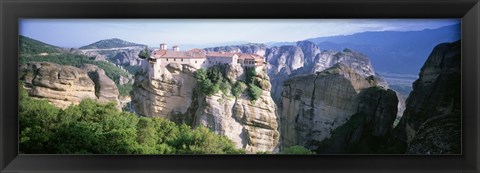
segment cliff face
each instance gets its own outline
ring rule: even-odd
[[[82,49],[78,49],[74,50],[74,52],[85,55],[91,57],[95,57],[96,59],[97,60],[106,61],[108,60],[118,65],[136,66],[140,66],[142,61],[142,59],[138,57],[138,54],[145,48],[142,46],[133,46],[129,47],[125,47],[103,48],[96,48]]]
[[[338,51],[321,51],[319,47],[313,43],[308,41],[300,41],[294,46],[289,46],[273,47],[267,51],[266,58],[268,62],[268,72],[272,85],[274,86],[272,90],[272,95],[277,104],[281,95],[284,81],[290,77],[308,74],[314,74],[333,66],[334,64],[341,63],[347,66],[359,74],[365,77],[376,75],[369,60],[366,56],[358,52],[347,49],[340,52]],[[377,79],[377,81],[382,81],[382,79]]]
[[[452,43],[445,43],[436,46],[422,68],[418,80],[414,82],[412,91],[406,101],[406,109],[399,124],[395,129],[395,138],[399,139],[405,148],[399,150],[406,150],[407,153],[426,154],[459,154],[461,150],[461,58],[460,41]]]
[[[267,62],[267,73],[270,78],[270,82],[272,85],[271,94],[275,102],[279,103],[284,81],[290,77],[308,74],[313,74],[324,70],[338,63],[342,63],[355,71],[365,77],[375,75],[377,79],[382,85],[386,86],[386,82],[376,75],[369,59],[364,55],[358,52],[352,50],[346,49],[342,51],[321,51],[317,45],[309,41],[300,41],[293,45],[267,48],[264,44],[250,44],[233,46],[229,46],[210,48],[206,48],[207,51],[222,51],[236,53],[254,53],[265,57]]]
[[[88,75],[95,85],[95,95],[97,96],[98,100],[99,101],[104,103],[112,101],[116,102],[118,105],[118,100],[119,92],[117,87],[114,81],[112,80],[106,75],[104,70],[94,65],[90,64],[84,64],[82,68]]]
[[[96,66],[87,64],[81,69],[70,66],[64,66],[53,63],[45,62],[31,62],[20,67],[21,71],[20,77],[25,81],[25,86],[30,96],[38,98],[46,99],[54,105],[61,108],[65,108],[72,104],[78,104],[82,100],[87,98],[91,99],[95,99],[101,102],[108,102],[113,101],[118,103],[118,90],[113,81],[106,76],[104,71]]]
[[[277,112],[276,106],[270,95],[270,85],[266,85],[262,87],[262,94],[257,101],[251,101],[246,92],[242,93],[240,97],[235,97],[231,95],[227,95],[218,93],[211,96],[201,97],[198,101],[199,107],[195,115],[195,124],[209,127],[220,134],[225,135],[235,142],[238,148],[244,148],[247,153],[266,152],[276,152],[279,138]],[[268,77],[264,71],[255,76],[255,81],[269,81]],[[235,76],[239,71],[243,71],[242,67],[237,66],[236,70],[227,70],[227,76]],[[244,80],[244,75],[238,75],[235,80]],[[231,69],[231,67],[226,69]],[[244,72],[239,73],[243,74]]]
[[[383,136],[389,132],[392,126],[396,115],[398,102],[394,91],[378,86],[378,81],[371,77],[365,77],[347,66],[340,63],[330,68],[316,74],[305,75],[289,78],[284,84],[279,106],[281,127],[281,142],[282,148],[294,145],[300,145],[316,151],[322,141],[331,137],[334,130],[345,124],[354,114],[365,115],[366,122],[374,124],[372,134]],[[327,147],[336,147],[340,151],[334,150],[328,150],[334,152],[344,151],[344,147],[339,147],[332,144]],[[377,89],[368,89],[373,87]],[[343,134],[342,138],[346,139]]]
[[[222,51],[224,52],[237,53],[256,54],[264,57],[267,49],[266,45],[262,44],[259,44],[251,43],[249,44],[238,45],[232,46],[226,46],[209,48],[205,48],[204,50],[209,51],[221,52]]]
[[[254,153],[263,151],[274,152],[277,146],[279,137],[277,117],[275,104],[270,96],[270,85],[265,86],[259,99],[255,101],[251,101],[246,93],[241,94],[238,98],[230,94],[224,94],[220,91],[210,96],[206,96],[198,92],[194,72],[196,70],[187,65],[172,64],[167,65],[167,69],[160,80],[155,80],[151,81],[144,75],[137,75],[132,93],[132,98],[136,111],[145,116],[158,116],[168,118],[178,122],[184,122],[193,126],[204,126],[208,127],[217,133],[226,136],[230,139],[235,142],[238,148],[244,148],[249,153]],[[230,81],[245,80],[245,71],[240,65],[227,65],[224,72],[226,78]],[[255,80],[264,81],[268,81],[268,77],[264,71],[255,77]]]
[[[193,90],[196,84],[196,80],[194,76],[194,72],[196,69],[188,65],[181,65],[174,63],[167,66],[161,79],[150,80],[147,74],[143,73],[135,76],[135,81],[131,95],[134,106],[136,112],[144,116],[155,116],[168,118],[174,114],[181,114],[185,113],[191,104],[192,100]]]

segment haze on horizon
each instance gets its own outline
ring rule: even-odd
[[[156,48],[160,43],[175,44],[187,47],[195,46],[201,48],[214,45],[246,43],[290,42],[304,40],[310,38],[343,35],[349,35],[362,32],[373,31],[415,31],[427,29],[434,29],[459,23],[461,19],[19,19],[19,34],[53,45],[69,48],[78,48],[104,39],[117,38],[131,42],[143,44]]]

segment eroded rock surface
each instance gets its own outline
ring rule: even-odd
[[[20,75],[21,79],[25,81],[25,86],[30,96],[45,99],[54,105],[61,108],[65,108],[73,104],[77,104],[86,98],[98,100],[104,102],[114,101],[118,102],[118,90],[113,81],[106,76],[103,70],[93,65],[85,65],[91,68],[96,69],[93,73],[98,77],[94,77],[84,70],[70,66],[64,66],[48,62],[31,62],[20,67],[21,72]]]

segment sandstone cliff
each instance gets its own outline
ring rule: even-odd
[[[412,91],[406,101],[406,108],[399,124],[394,130],[395,134],[392,138],[399,139],[400,146],[397,150],[418,154],[460,154],[461,150],[461,56],[460,41],[452,43],[445,43],[436,46],[425,63],[421,70],[419,79],[414,82]]]
[[[53,63],[45,62],[33,62],[20,66],[20,78],[25,81],[25,86],[30,96],[45,99],[54,105],[61,108],[65,108],[72,104],[78,104],[83,98],[96,99],[102,102],[108,102],[113,101],[118,103],[118,90],[113,81],[106,76],[104,71],[93,65],[85,65],[90,71],[83,70],[72,66],[64,66]]]
[[[117,106],[119,102],[118,98],[119,96],[119,92],[115,82],[106,75],[104,70],[94,65],[90,64],[84,64],[82,68],[88,75],[95,85],[95,94],[100,102],[104,103],[113,101],[117,103]]]
[[[185,113],[192,103],[193,90],[196,84],[196,80],[194,76],[194,72],[196,69],[188,65],[181,65],[174,63],[167,65],[161,79],[149,79],[146,73],[137,74],[136,76],[131,95],[135,110],[139,114],[145,116],[155,116],[167,118],[176,113]]]
[[[195,124],[209,127],[220,134],[225,135],[235,142],[238,148],[244,148],[247,153],[268,152],[277,152],[277,146],[279,139],[277,109],[270,95],[270,85],[263,85],[261,95],[257,101],[251,101],[246,92],[242,93],[238,98],[229,94],[225,94],[217,93],[211,96],[200,97],[198,104],[199,106],[195,116]],[[235,74],[244,74],[243,69],[239,65],[234,65],[236,70],[231,70],[231,66],[227,66],[230,70],[226,70],[226,76],[236,76],[236,80],[241,80],[245,81],[244,76]],[[254,81],[264,81],[269,84],[268,75],[263,71],[256,75]]]
[[[146,116],[158,116],[170,119],[177,122],[186,123],[195,127],[200,125],[208,127],[220,135],[225,135],[234,142],[238,148],[244,148],[248,153],[265,152],[275,152],[279,139],[277,113],[275,104],[270,96],[270,85],[266,85],[262,89],[262,93],[259,99],[255,101],[251,101],[246,93],[242,93],[238,98],[228,93],[219,92],[209,96],[200,93],[194,75],[195,69],[187,65],[180,65],[172,63],[167,66],[161,79],[157,80],[151,80],[143,74],[136,76],[132,97],[135,109],[140,114]],[[240,65],[225,65],[223,73],[225,78],[234,83],[236,80],[245,80],[245,71]],[[264,71],[255,76],[255,81],[266,81],[268,84],[268,77]]]
[[[382,136],[386,135],[392,127],[396,115],[398,102],[394,91],[390,90],[378,85],[378,81],[372,77],[366,77],[340,62],[323,71],[315,74],[305,75],[290,78],[285,83],[283,87],[279,106],[281,127],[281,144],[282,148],[295,145],[301,145],[313,150],[317,150],[321,142],[331,137],[334,131],[349,121],[353,115],[361,115],[360,119],[365,119],[365,124],[371,126],[372,130],[371,134]],[[335,148],[330,151],[336,153],[345,151],[345,147],[333,143],[323,147],[328,147]],[[350,139],[344,135],[341,135],[342,139]],[[348,128],[358,129],[355,125]],[[354,142],[353,138],[351,140],[342,142]],[[361,136],[361,132],[356,136]]]

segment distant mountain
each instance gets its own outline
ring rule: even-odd
[[[374,67],[377,71],[394,73],[409,74],[418,74],[422,66],[425,62],[430,53],[437,44],[458,41],[461,37],[461,28],[460,24],[456,24],[434,29],[427,29],[419,31],[384,31],[366,32],[348,35],[312,38],[306,40],[313,42],[318,45],[321,50],[336,50],[340,51],[346,48],[357,50],[367,55],[370,59]],[[268,46],[290,45],[294,45],[295,42],[281,42],[277,43],[269,43]]]
[[[19,48],[20,54],[32,54],[51,53],[58,53],[62,51],[62,48],[44,43],[25,36],[20,35],[19,40]]]
[[[146,45],[139,44],[126,41],[116,38],[111,38],[113,39],[109,39],[101,40],[96,42],[79,48],[80,49],[105,49],[114,48],[131,47],[136,46],[141,47],[145,47]]]

